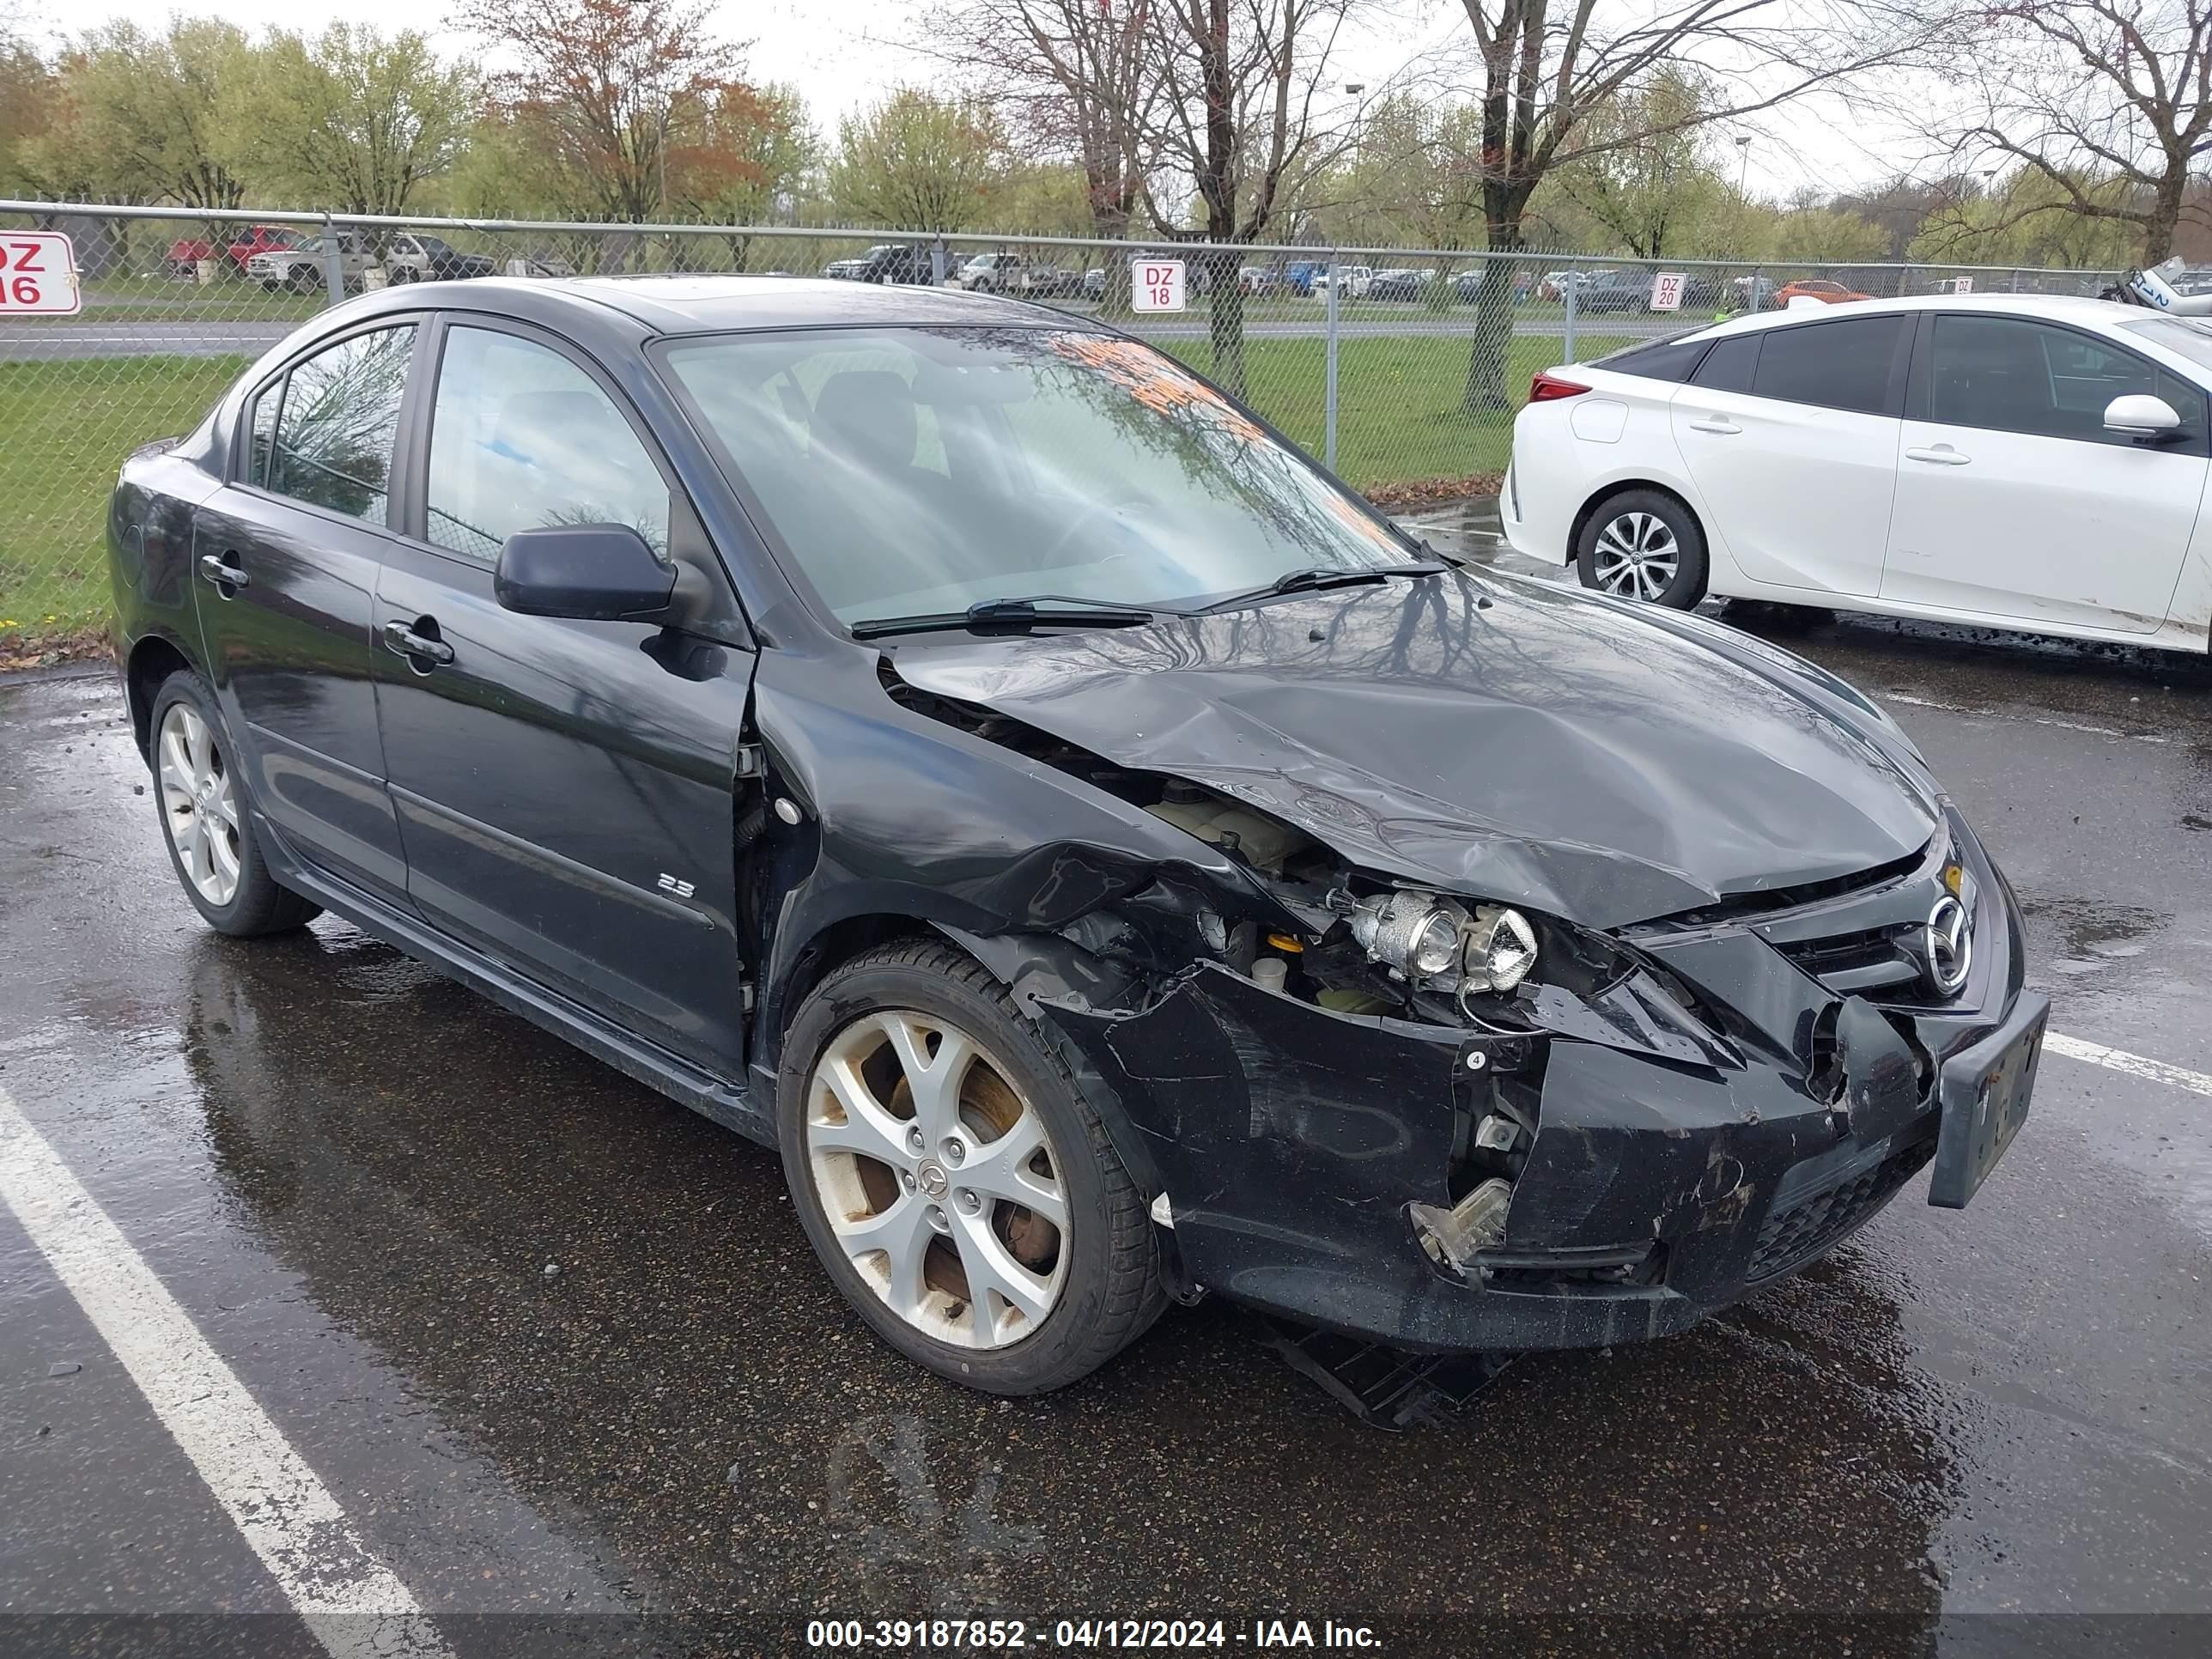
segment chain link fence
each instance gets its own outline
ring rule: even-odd
[[[2113,272],[1884,264],[1633,260],[1553,253],[1177,244],[968,235],[933,238],[776,227],[663,226],[356,218],[241,210],[226,215],[0,202],[0,228],[54,228],[71,235],[80,276],[82,311],[71,318],[0,314],[0,657],[91,642],[109,607],[100,526],[117,466],[136,445],[189,430],[244,367],[324,308],[363,289],[422,280],[730,272],[959,285],[1103,319],[1147,339],[1216,380],[1379,503],[1393,507],[1485,493],[1507,464],[1512,419],[1535,372],[1741,312],[1778,307],[1800,292],[1832,300],[1951,291],[2097,295]],[[1129,272],[1146,255],[1186,262],[1186,310],[1133,312]]]

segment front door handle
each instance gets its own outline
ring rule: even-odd
[[[1931,448],[1909,448],[1905,453],[1907,459],[1922,463],[1948,465],[1962,465],[1969,464],[1971,458],[1947,444],[1940,444]]]
[[[1733,435],[1741,433],[1741,426],[1718,415],[1692,421],[1688,423],[1692,430],[1723,435]]]
[[[452,647],[437,638],[417,631],[417,624],[395,618],[384,625],[383,636],[387,648],[409,659],[413,665],[451,664],[456,655]],[[434,629],[435,623],[428,618],[422,618],[420,623]]]
[[[198,571],[201,577],[224,590],[226,599],[233,592],[247,586],[250,580],[234,551],[223,555],[204,554],[198,559]]]

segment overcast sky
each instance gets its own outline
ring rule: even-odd
[[[838,118],[903,82],[928,82],[930,65],[896,43],[917,0],[734,0],[719,8],[728,35],[754,41],[749,63],[753,79],[792,83],[801,92],[824,139],[835,140]],[[1768,123],[1755,137],[1747,155],[1747,187],[1756,195],[1780,200],[1808,182],[1828,192],[1893,172],[1896,160],[1869,150],[1828,112],[1809,107]],[[1459,0],[1387,0],[1372,26],[1342,46],[1334,81],[1379,86],[1394,76],[1435,64],[1441,54],[1463,46],[1469,31]],[[312,33],[342,17],[360,20],[363,7],[327,0],[88,0],[71,22],[120,15],[159,30],[173,12],[219,15],[255,33],[274,25]],[[378,0],[372,21],[386,32],[417,28],[451,52],[473,49],[468,39],[444,27],[453,0]]]

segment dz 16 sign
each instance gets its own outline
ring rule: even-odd
[[[81,310],[81,299],[70,240],[59,232],[0,231],[0,317],[19,314],[74,315]]]
[[[1185,263],[1179,260],[1137,260],[1132,262],[1132,309],[1139,312],[1181,311],[1185,309],[1186,279]]]

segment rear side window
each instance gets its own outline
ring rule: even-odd
[[[276,493],[375,525],[385,524],[399,411],[413,348],[413,324],[354,335],[295,365],[289,375],[278,417],[267,486]]]
[[[1691,378],[1692,385],[1716,390],[1750,393],[1764,331],[1729,336],[1716,341]]]
[[[1592,365],[1613,372],[1678,383],[1686,379],[1706,351],[1709,343],[1701,331],[1696,337],[1674,339],[1635,347],[1595,360]]]
[[[1896,351],[1910,318],[1900,313],[1783,327],[1765,331],[1751,388],[1756,396],[1869,414],[1890,413],[1889,389]]]

